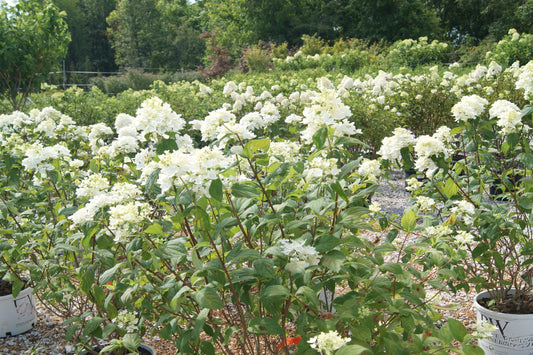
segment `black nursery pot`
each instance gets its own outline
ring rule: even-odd
[[[507,201],[507,198],[500,196],[505,192],[509,192],[507,191],[513,192],[517,190],[517,184],[523,176],[519,174],[509,176],[510,185],[505,184],[505,188],[502,187],[503,183],[501,179],[495,179],[489,189],[489,194],[498,201]]]

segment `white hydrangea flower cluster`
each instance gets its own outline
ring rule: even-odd
[[[442,153],[443,153],[446,158],[448,155],[448,150],[442,141],[432,136],[425,135],[418,137],[415,145],[414,150],[417,156],[417,158],[415,162],[415,166],[418,171],[427,171],[428,174],[432,174],[437,167],[431,157],[437,156]]]
[[[170,132],[179,133],[181,129],[185,126],[185,120],[178,114],[174,112],[168,103],[164,103],[159,97],[153,97],[144,101],[136,112],[136,116],[134,122],[136,130],[139,132],[139,140],[144,141],[147,136],[152,140],[156,142],[161,138],[165,139],[169,137],[168,133]]]
[[[369,206],[369,211],[376,214],[380,212],[381,210],[381,205],[377,202],[372,202]]]
[[[52,146],[43,146],[39,141],[26,147],[24,154],[25,158],[21,162],[23,167],[27,170],[36,171],[42,175],[46,174],[46,171],[54,170],[54,166],[51,164],[51,160],[60,159],[67,161],[70,161],[71,153],[69,149],[63,144],[56,144]]]
[[[41,138],[52,139],[60,138],[65,140],[78,138],[78,128],[74,120],[70,117],[61,113],[52,107],[46,107],[41,110],[32,109],[28,115],[22,112],[18,111],[5,115],[0,115],[0,143],[4,142],[13,134],[20,134],[24,136],[31,135],[37,132]]]
[[[141,192],[136,185],[125,182],[120,182],[116,183],[107,189],[103,189],[106,183],[96,176],[86,178],[80,184],[81,188],[79,191],[83,196],[87,195],[94,194],[86,204],[69,217],[72,222],[71,228],[75,228],[85,223],[93,221],[97,213],[103,208],[109,206],[109,213],[113,212],[113,222],[110,226],[110,230],[115,236],[116,241],[123,241],[129,233],[140,225],[149,215],[151,210],[149,204],[140,203]]]
[[[295,162],[301,159],[300,148],[301,150],[301,145],[296,142],[288,141],[281,141],[279,142],[271,142],[269,151],[270,157],[270,163],[273,163],[275,161],[291,162]]]
[[[498,100],[494,102],[489,111],[490,118],[498,118],[497,126],[501,127],[501,134],[506,135],[511,133],[515,133],[518,129],[522,127],[521,114],[519,107],[513,103],[509,101],[505,100]]]
[[[433,135],[433,137],[437,139],[447,145],[452,142],[453,142],[453,137],[451,134],[451,130],[449,127],[445,126],[440,126]]]
[[[463,96],[459,102],[454,105],[451,110],[453,115],[456,122],[465,122],[469,120],[473,119],[479,116],[485,110],[485,106],[488,105],[488,101],[486,99],[474,94],[474,95]]]
[[[529,61],[525,66],[521,68],[520,73],[516,82],[515,85],[517,89],[524,89],[524,96],[527,100],[533,92],[533,61]]]
[[[340,171],[338,167],[338,160],[335,158],[325,158],[319,155],[314,157],[309,163],[307,169],[303,172],[303,176],[309,181],[316,179],[330,179],[338,175]]]
[[[145,202],[134,201],[109,207],[109,229],[113,232],[115,242],[122,242],[127,241],[127,238],[131,231],[138,229],[138,226],[148,219],[151,212],[151,209],[149,204]]]
[[[407,178],[405,182],[406,182],[406,187],[405,189],[410,192],[415,191],[422,187],[424,184],[424,183],[420,181],[415,177],[410,177],[412,178]]]
[[[316,336],[309,339],[308,342],[311,348],[321,351],[325,355],[330,355],[334,353],[338,349],[348,343],[351,339],[347,337],[343,337],[339,335],[337,331],[330,331],[326,333],[323,332]]]
[[[435,226],[430,226],[425,229],[425,233],[426,232],[428,236],[435,238],[441,238],[452,233],[452,231],[450,227],[446,225],[439,225]]]
[[[90,146],[93,154],[98,154],[102,152],[103,147],[107,146],[106,140],[113,135],[113,130],[109,127],[103,123],[98,123],[90,126],[90,131],[88,137]]]
[[[458,231],[458,232],[455,236],[455,242],[460,245],[467,245],[471,244],[474,240],[474,236],[470,233],[465,231]]]
[[[412,132],[404,128],[399,127],[393,130],[393,136],[389,137],[385,137],[382,141],[382,145],[377,153],[379,155],[384,159],[392,161],[398,161],[401,159],[401,155],[400,151],[402,148],[409,147],[415,145],[416,141],[415,137]]]
[[[108,179],[104,178],[99,172],[94,174],[90,175],[80,182],[76,190],[76,196],[79,198],[91,198],[108,190],[109,188],[109,183]]]
[[[429,197],[425,196],[420,196],[416,197],[416,203],[419,210],[423,212],[429,211],[433,210],[431,209],[436,205],[435,200]]]
[[[292,240],[282,239],[278,242],[281,248],[284,255],[290,257],[291,262],[300,262],[306,267],[313,265],[317,265],[320,261],[320,256],[317,251],[313,246],[306,246],[304,240]]]
[[[137,129],[135,127],[135,123],[136,119],[132,116],[124,113],[120,113],[115,120],[115,128],[117,132],[117,138],[112,142],[111,147],[111,156],[115,157],[119,154],[124,153],[122,154],[134,153],[138,151],[139,145],[139,138]]]
[[[474,331],[473,330],[472,335],[474,338],[481,339],[491,338],[492,337],[494,332],[498,330],[498,328],[494,325],[485,320],[481,321],[479,321],[476,323]]]
[[[458,218],[462,218],[467,225],[470,225],[473,221],[473,216],[475,212],[475,206],[471,203],[465,200],[461,200],[456,202],[454,206],[450,209],[451,213],[455,214]]]
[[[361,130],[356,129],[354,124],[347,119],[353,114],[349,107],[343,103],[338,94],[334,89],[333,85],[326,77],[319,80],[320,92],[311,92],[311,103],[304,108],[303,113],[303,118],[300,122],[307,127],[301,133],[302,140],[307,143],[311,143],[313,135],[321,128],[326,127],[333,132],[333,137],[351,136],[355,134],[361,133]]]
[[[213,141],[218,137],[220,131],[219,127],[226,125],[234,125],[236,120],[236,116],[225,108],[221,108],[216,110],[212,111],[202,120],[194,120],[190,122],[193,128],[200,131],[202,136],[202,141],[208,142]]]
[[[137,323],[138,325],[139,320],[136,314],[126,310],[122,310],[118,313],[117,317],[112,319],[112,323],[116,324],[118,328],[124,330],[128,333],[133,333],[138,330]]]
[[[377,179],[381,174],[381,169],[380,162],[377,160],[373,160],[364,158],[357,170],[357,171],[359,175],[364,176],[370,180],[374,181],[378,180]]]
[[[211,180],[217,179],[220,173],[236,162],[234,155],[225,155],[221,149],[216,147],[205,147],[200,149],[185,150],[181,149],[159,155],[158,160],[153,160],[144,167],[140,180],[142,184],[146,183],[148,176],[157,169],[161,169],[159,175],[157,182],[163,192],[167,191],[173,186],[186,186],[191,189],[196,193],[208,195],[208,189]]]

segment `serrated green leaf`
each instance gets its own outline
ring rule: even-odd
[[[261,279],[268,280],[272,279],[275,275],[273,262],[269,259],[261,258],[261,259],[254,260],[253,265],[256,275],[260,277]]]
[[[339,272],[346,259],[346,256],[341,251],[337,250],[332,250],[322,256],[321,263],[323,265],[334,272]]]
[[[232,194],[236,197],[254,198],[260,196],[260,193],[258,189],[254,186],[252,186],[248,184],[241,183],[237,183],[232,185]]]
[[[144,233],[154,235],[163,235],[164,233],[162,227],[159,223],[155,222],[156,223],[153,223],[144,230]]]
[[[266,138],[267,139],[252,140],[246,143],[243,150],[244,156],[248,158],[252,158],[255,153],[259,150],[261,150],[266,153],[269,149],[270,145],[270,139]]]
[[[454,196],[458,193],[459,189],[459,188],[455,182],[450,178],[446,181],[443,191],[444,193],[448,198],[450,198]]]
[[[362,354],[366,351],[370,352],[371,353],[370,349],[361,345],[345,345],[339,349],[335,352],[335,355],[357,355]]]
[[[285,286],[279,285],[271,285],[262,290],[260,298],[265,301],[278,301],[284,299],[285,299],[290,296],[290,292]]]
[[[410,210],[404,214],[401,219],[401,226],[408,232],[410,232],[414,230],[416,226],[417,215],[414,210]]]
[[[92,333],[104,322],[104,318],[97,316],[95,316],[87,321],[85,324],[83,329],[82,334],[86,336],[91,334]]]
[[[248,331],[253,334],[264,334],[279,335],[283,334],[283,330],[276,320],[269,318],[254,318],[250,320],[248,327]]]
[[[215,179],[217,180],[212,180],[209,189],[209,193],[211,197],[218,201],[222,201],[223,195],[223,185],[220,179]]]
[[[178,149],[178,147],[177,143],[175,139],[169,139],[171,138],[163,140],[156,145],[156,150],[159,155],[163,154],[166,151],[172,152]]]
[[[207,285],[194,293],[194,297],[198,303],[201,308],[214,309],[220,309],[224,307],[224,304],[220,296],[215,288],[211,285]]]
[[[318,130],[315,133],[312,137],[312,139],[318,151],[319,150],[324,146],[324,145],[328,136],[328,132],[327,127],[323,127]]]
[[[467,330],[463,323],[460,322],[452,318],[448,318],[448,324],[450,331],[453,336],[457,341],[462,342],[467,334]]]
[[[137,351],[141,344],[141,340],[140,336],[136,333],[128,333],[123,336],[122,340],[125,348],[132,352],[137,352]]]
[[[101,284],[105,284],[114,279],[116,274],[118,270],[122,267],[123,263],[118,263],[111,268],[106,270],[100,275],[99,282]]]

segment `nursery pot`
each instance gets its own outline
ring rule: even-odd
[[[19,293],[15,299],[12,295],[0,296],[0,337],[13,336],[20,334],[29,330],[34,326],[37,318],[32,294],[33,288],[26,288]]]
[[[511,314],[498,312],[490,310],[480,305],[478,300],[491,298],[489,291],[484,291],[476,296],[474,303],[477,315],[477,321],[487,321],[493,325],[498,329],[493,333],[492,338],[480,339],[479,346],[489,355],[529,355],[533,354],[533,314]]]
[[[138,348],[139,355],[148,355],[148,354],[152,355],[156,355],[156,350],[151,347],[145,344],[141,344]],[[102,346],[96,346],[92,348],[93,351],[100,352],[100,350],[104,347]],[[82,355],[87,355],[90,353],[86,350],[84,350],[79,354]],[[109,353],[105,352],[107,353],[103,353],[104,355]],[[127,351],[124,353],[128,353]],[[114,354],[116,353],[111,353]]]

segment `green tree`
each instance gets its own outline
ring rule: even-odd
[[[190,68],[199,63],[203,55],[204,45],[199,37],[200,31],[195,28],[189,18],[193,16],[191,5],[185,0],[119,0],[116,10],[112,11],[107,19],[108,29],[112,45],[116,52],[116,64],[125,67],[175,69],[180,68]]]
[[[9,105],[14,110],[19,110],[23,108],[27,97],[32,89],[38,87],[46,74],[54,68],[65,55],[70,38],[67,26],[64,20],[64,14],[48,0],[20,0],[16,6],[0,8],[0,92],[2,100],[2,107],[7,110]]]
[[[339,17],[337,26],[342,35],[346,37],[354,37],[374,41],[384,39],[391,42],[402,39],[411,38],[415,39],[421,36],[439,37],[441,33],[437,13],[434,9],[426,5],[425,1],[419,0],[350,0],[346,1],[340,1],[343,5],[344,10],[343,15]]]
[[[447,35],[451,39],[459,42],[463,41],[468,37],[473,39],[479,41],[490,35],[498,39],[506,35],[509,29],[515,27],[523,31],[524,28],[520,26],[520,13],[519,9],[523,6],[527,7],[526,3],[531,2],[524,0],[431,0],[432,4],[438,13],[443,27]],[[526,21],[531,29],[531,20],[529,17]]]

